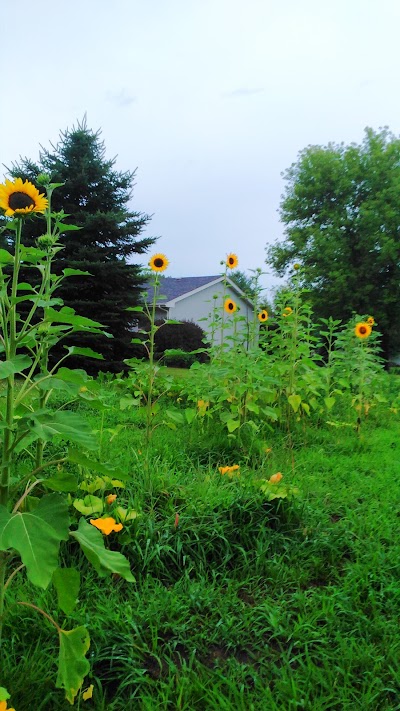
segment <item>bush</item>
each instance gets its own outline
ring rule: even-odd
[[[162,324],[162,322],[157,322],[156,326],[163,326],[155,333],[155,355],[156,359],[163,358],[164,365],[169,365],[175,367],[188,367],[195,361],[203,363],[207,361],[209,357],[205,352],[193,354],[191,351],[208,347],[205,334],[202,328],[197,324],[191,321],[183,321],[176,324]],[[180,350],[180,353],[174,354],[169,354],[164,357],[165,351],[172,350]]]

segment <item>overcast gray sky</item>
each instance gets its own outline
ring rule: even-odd
[[[230,251],[238,253],[241,269],[264,267],[265,245],[283,235],[277,212],[283,187],[281,172],[296,160],[297,152],[309,144],[362,141],[365,125],[376,129],[387,124],[395,134],[400,134],[400,0],[73,0],[61,1],[2,0],[2,34],[3,98],[0,114],[1,164],[9,165],[21,155],[37,159],[40,146],[56,142],[60,130],[71,126],[87,112],[88,127],[102,130],[108,158],[117,156],[116,168],[123,170],[138,168],[132,208],[154,216],[145,234],[160,235],[156,248],[170,259],[170,276],[218,274],[220,261]]]

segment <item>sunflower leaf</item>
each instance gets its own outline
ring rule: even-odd
[[[87,523],[85,519],[81,517],[78,529],[70,533],[79,543],[86,557],[92,564],[100,576],[104,578],[107,574],[116,573],[129,582],[136,581],[131,572],[128,560],[119,552],[105,549],[103,535],[93,526]]]
[[[60,644],[58,673],[55,687],[64,689],[66,693],[66,698],[72,706],[72,704],[83,683],[85,677],[88,673],[90,669],[90,664],[85,656],[90,646],[90,638],[86,627],[82,626],[69,631],[59,629],[59,640]]]

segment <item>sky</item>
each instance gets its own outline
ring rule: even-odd
[[[170,260],[168,275],[176,277],[217,274],[228,252],[237,253],[241,270],[264,268],[263,284],[268,290],[279,282],[265,263],[265,246],[283,238],[283,228],[279,220],[279,205],[285,182],[282,175],[307,145],[362,142],[365,127],[389,127],[394,134],[400,135],[400,47],[398,39],[400,20],[400,0],[112,0],[26,1],[2,0],[2,40],[3,94],[0,115],[0,178],[7,176],[6,167],[21,156],[37,160],[40,148],[57,142],[60,131],[74,126],[86,114],[89,129],[101,129],[108,159],[116,156],[116,170],[137,170],[131,209],[153,215],[144,235],[160,237],[150,253],[161,252]],[[148,257],[136,259],[146,264]]]

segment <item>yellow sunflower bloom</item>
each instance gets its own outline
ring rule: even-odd
[[[224,310],[228,313],[234,313],[237,309],[237,304],[232,299],[228,298],[227,298],[224,303]]]
[[[354,331],[355,334],[358,338],[363,339],[369,337],[372,331],[372,328],[370,324],[366,322],[361,322],[356,324]]]
[[[159,253],[152,256],[149,262],[149,265],[152,271],[159,272],[164,271],[167,267],[169,263],[168,259],[162,254]]]
[[[258,312],[258,320],[261,322],[265,322],[268,318],[268,313],[266,310],[262,310],[259,314]]]
[[[373,326],[375,325],[375,321],[373,317],[368,317],[367,322],[368,325]]]
[[[229,253],[227,257],[226,262],[226,266],[231,269],[233,269],[237,267],[239,262],[238,263],[238,258],[236,254],[232,253]]]
[[[101,531],[104,535],[108,535],[112,532],[118,532],[122,530],[123,526],[121,523],[117,524],[114,518],[110,517],[105,517],[107,518],[90,519],[90,523]]]
[[[43,213],[48,206],[48,202],[43,193],[39,193],[38,189],[34,185],[28,181],[23,182],[22,178],[18,178],[13,181],[6,179],[5,184],[0,184],[0,207],[4,210],[7,217],[11,217],[15,215],[22,215],[27,213],[36,212]]]
[[[288,306],[283,309],[283,314],[281,314],[285,317],[286,317],[290,316],[293,312],[293,310],[292,308]]]

